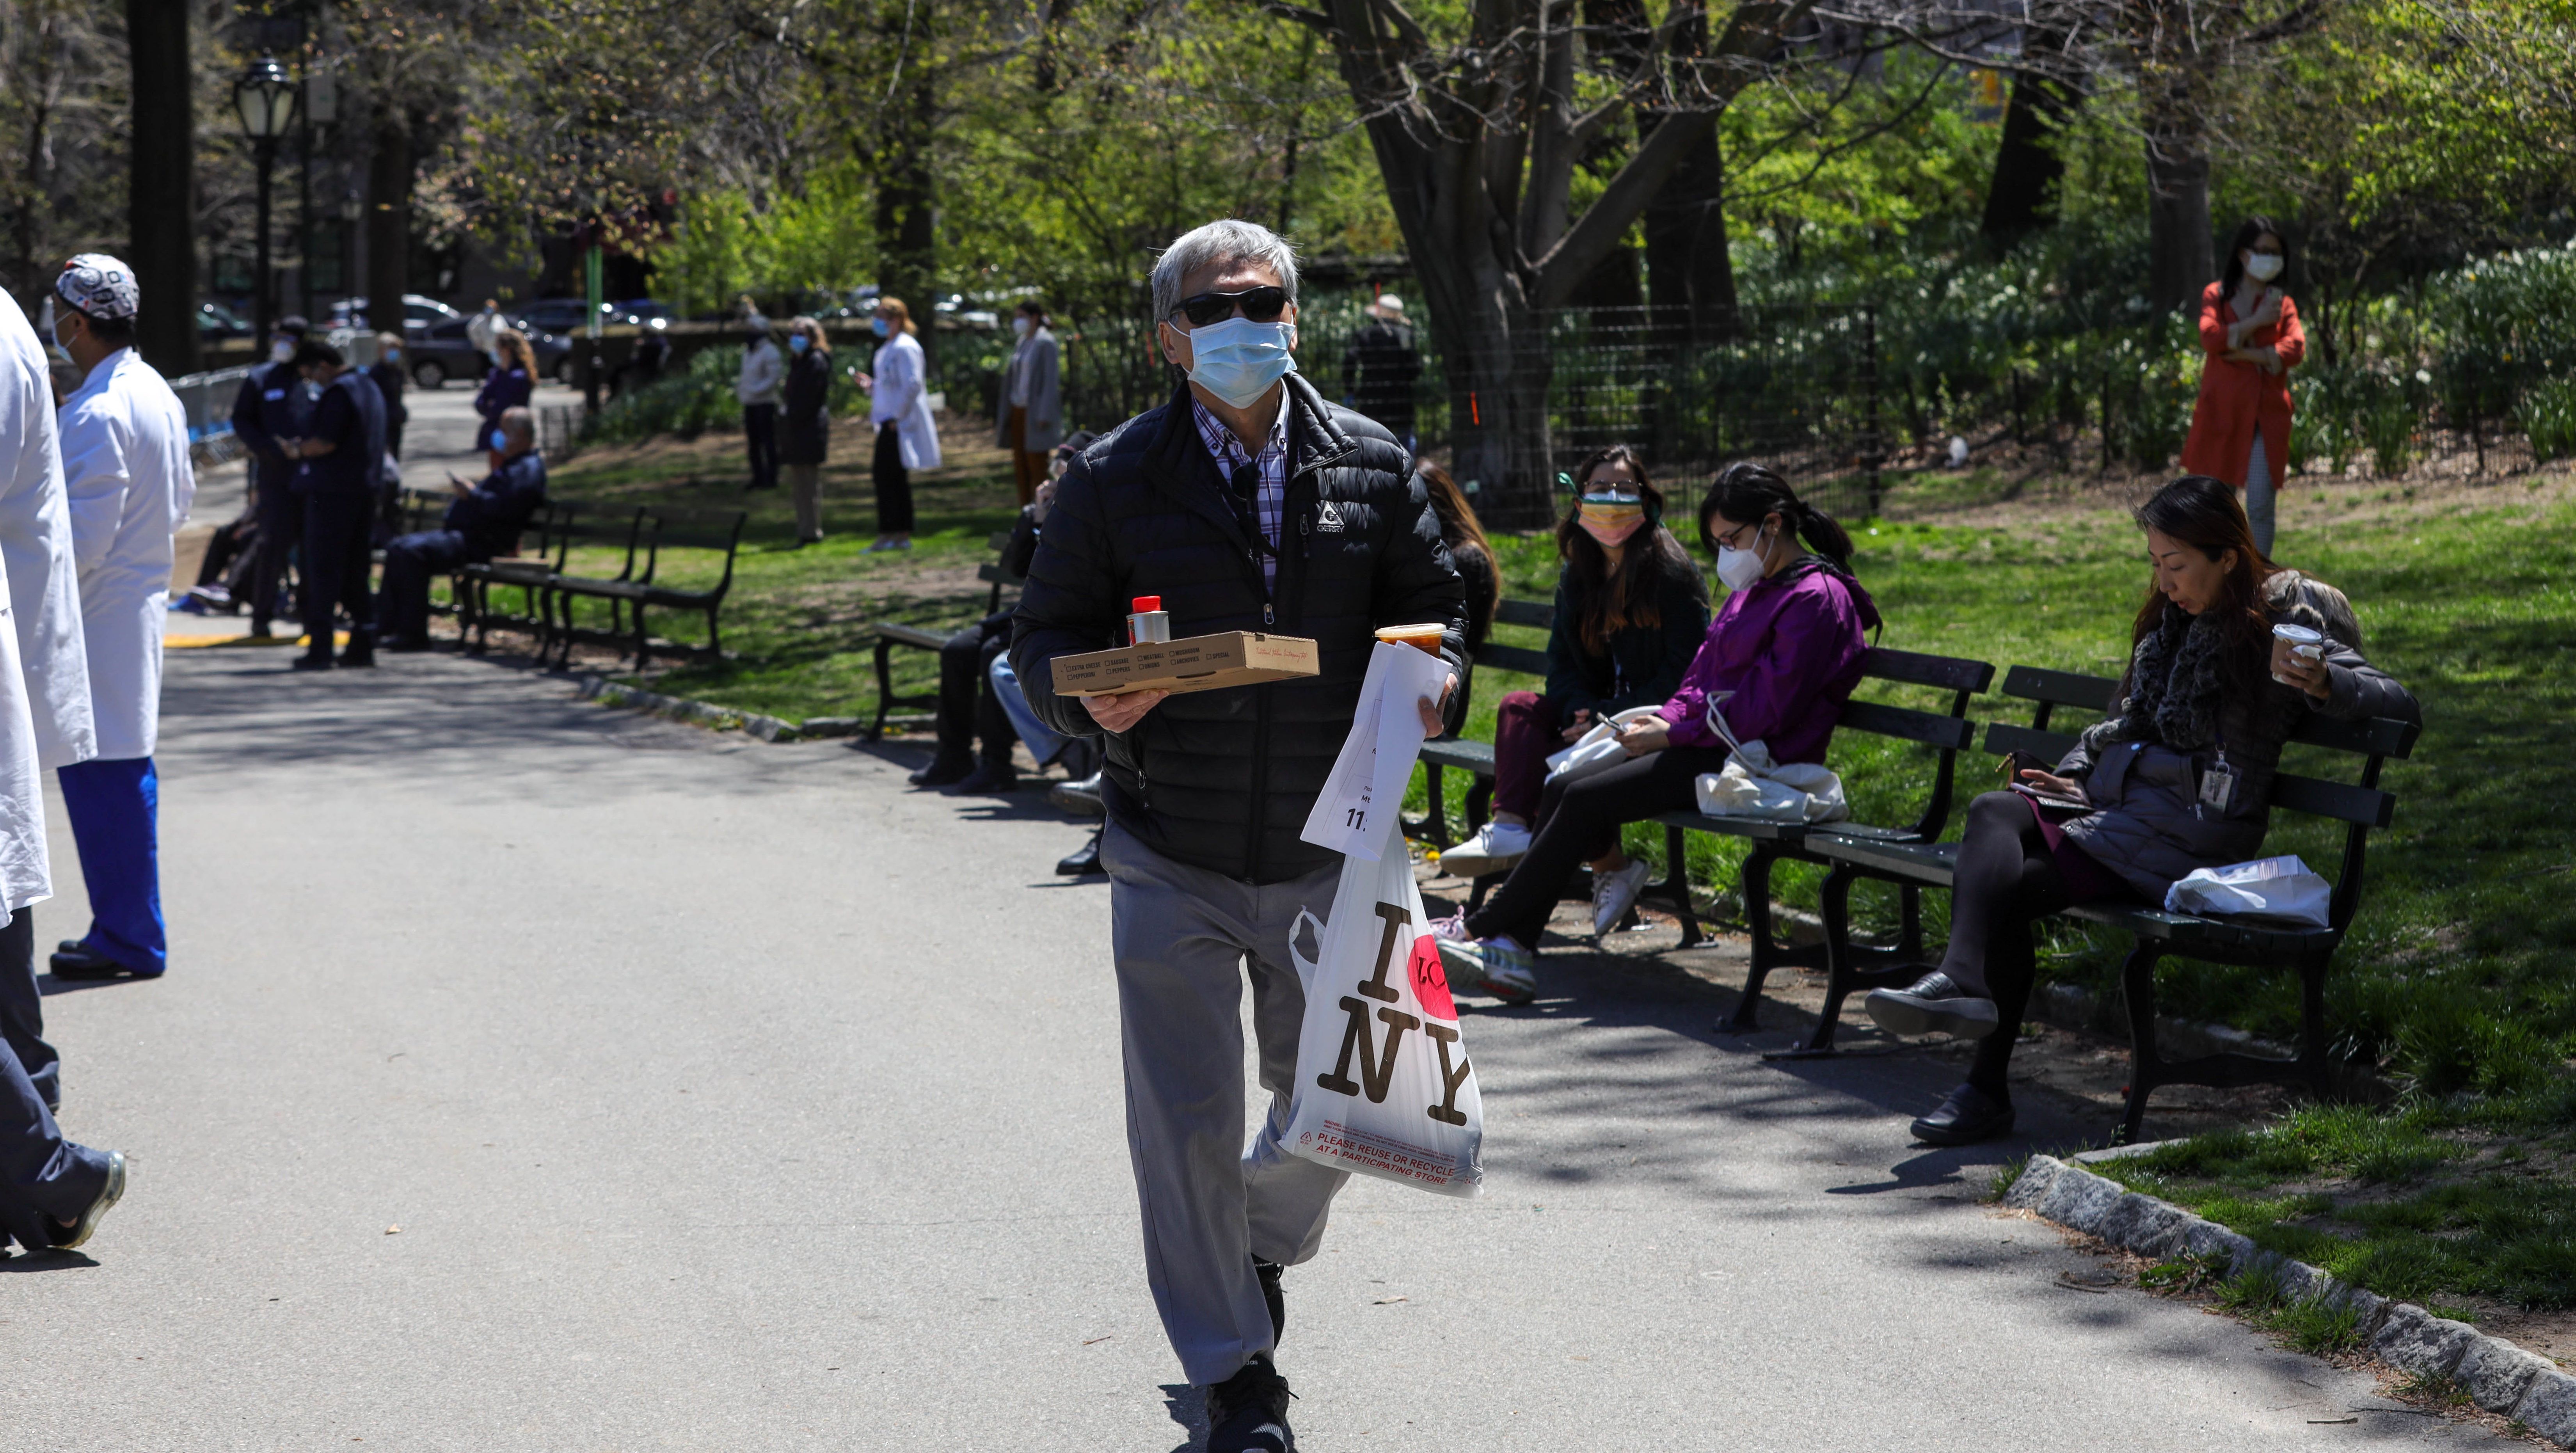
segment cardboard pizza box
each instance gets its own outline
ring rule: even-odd
[[[1318,647],[1311,639],[1232,631],[1165,642],[1153,642],[1053,659],[1052,688],[1061,696],[1092,696],[1151,689],[1183,693],[1319,675]]]

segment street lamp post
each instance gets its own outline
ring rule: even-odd
[[[277,142],[291,124],[297,107],[297,86],[273,57],[264,57],[250,65],[233,86],[233,100],[245,136],[252,142],[257,169],[254,301],[255,349],[270,336],[275,320],[271,266],[271,180]]]

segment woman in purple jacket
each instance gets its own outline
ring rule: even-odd
[[[1650,873],[1645,861],[1628,859],[1617,844],[1620,825],[1696,807],[1696,778],[1722,769],[1730,751],[1711,718],[1722,720],[1738,742],[1762,740],[1778,763],[1822,762],[1840,709],[1859,680],[1867,630],[1880,624],[1875,604],[1850,573],[1851,540],[1827,514],[1800,500],[1779,475],[1761,466],[1738,462],[1719,477],[1698,510],[1701,539],[1716,553],[1718,579],[1730,589],[1678,690],[1653,716],[1622,727],[1618,740],[1631,760],[1574,780],[1552,778],[1542,794],[1529,853],[1479,911],[1436,922],[1432,929],[1455,984],[1479,985],[1509,1002],[1528,1002],[1536,993],[1534,949],[1573,866],[1588,860],[1594,869],[1594,931],[1605,935],[1627,914]]]

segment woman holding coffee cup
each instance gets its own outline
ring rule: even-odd
[[[2201,299],[2199,330],[2206,357],[2192,424],[2182,455],[2183,469],[2223,480],[2241,489],[2256,548],[2268,556],[2274,544],[2275,495],[2286,470],[2293,407],[2286,375],[2304,359],[2305,337],[2295,304],[2277,283],[2288,263],[2282,231],[2270,218],[2250,217],[2238,228],[2222,278],[2208,285]]]
[[[1940,967],[1905,989],[1873,991],[1866,1007],[1880,1025],[1902,1035],[1940,1032],[1983,1040],[1967,1080],[1912,1128],[1918,1139],[1941,1146],[1971,1143],[2008,1132],[2014,1120],[2005,1074],[2036,969],[2030,929],[2035,919],[2079,902],[2127,899],[2160,906],[2171,884],[2196,869],[2246,861],[2261,855],[2272,781],[2283,744],[2303,717],[2420,719],[2418,705],[2401,685],[2364,659],[2351,606],[2335,589],[2264,560],[2233,489],[2219,479],[2193,475],[2167,485],[2136,511],[2152,561],[2152,582],[2132,626],[2132,659],[2109,717],[2088,729],[2053,772],[2024,766],[2014,774],[2023,792],[1987,793],[1970,804],[1954,877],[1951,939]]]

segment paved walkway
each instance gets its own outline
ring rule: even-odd
[[[49,998],[73,1133],[131,1156],[133,1187],[89,1252],[0,1264],[0,1442],[12,1448],[604,1450],[1178,1449],[1192,1411],[1144,1293],[1122,1130],[1103,886],[1047,876],[1080,834],[1033,799],[964,805],[904,789],[905,760],[827,742],[773,747],[574,703],[564,682],[438,655],[313,680],[288,675],[283,652],[173,652],[162,757],[172,974]],[[1489,1194],[1471,1204],[1355,1181],[1320,1258],[1290,1273],[1289,1371],[1308,1449],[2213,1449],[2466,1445],[2485,1435],[2386,1407],[2367,1385],[2188,1307],[2055,1285],[2091,1262],[1975,1199],[1989,1168],[2022,1147],[1935,1154],[1908,1147],[1902,1123],[1943,1089],[1933,1068],[1895,1059],[1779,1067],[1706,1030],[1726,997],[1674,974],[1564,971],[1541,1006],[1468,1018],[1489,1112]],[[56,829],[63,898],[38,910],[42,942],[76,930],[83,901],[68,839]]]

